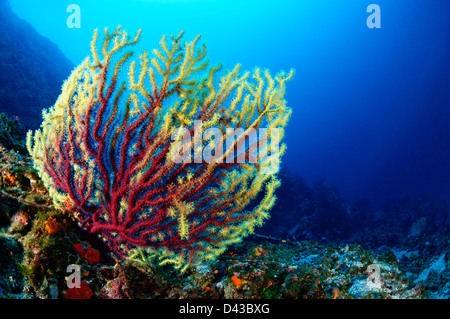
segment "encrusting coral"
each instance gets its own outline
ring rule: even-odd
[[[133,52],[124,50],[138,42],[140,31],[133,40],[119,26],[112,34],[105,28],[105,39],[99,51],[97,47],[98,32],[94,33],[91,58],[86,58],[72,73],[63,86],[61,94],[53,107],[43,112],[43,122],[39,130],[27,134],[27,145],[36,169],[57,205],[80,212],[80,223],[92,232],[98,233],[117,256],[148,263],[155,258],[162,264],[172,263],[183,272],[189,265],[216,258],[230,244],[238,242],[266,219],[275,200],[274,190],[280,185],[276,176],[279,159],[286,149],[285,144],[279,145],[291,113],[285,102],[285,83],[293,77],[293,71],[287,74],[282,71],[274,77],[266,70],[255,69],[252,74],[239,72],[240,64],[217,79],[220,65],[207,69],[206,48],[196,49],[199,36],[189,43],[182,44],[181,36],[161,39],[160,50],[154,50],[152,59],[145,51],[140,55],[138,70],[136,61],[130,61]]]

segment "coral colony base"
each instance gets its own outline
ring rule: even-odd
[[[53,107],[43,112],[43,122],[40,129],[27,135],[27,147],[33,158],[34,166],[56,204],[66,209],[79,212],[82,226],[101,237],[116,256],[146,263],[155,260],[161,264],[171,263],[183,272],[190,265],[198,265],[207,260],[213,260],[231,244],[250,234],[267,219],[276,198],[273,191],[281,184],[276,176],[279,160],[287,146],[280,144],[291,113],[284,98],[286,82],[294,77],[293,69],[288,74],[281,72],[273,77],[268,70],[239,73],[240,65],[218,77],[220,65],[209,68],[205,59],[206,47],[196,48],[199,36],[189,43],[181,44],[182,33],[168,41],[164,36],[160,42],[160,49],[153,50],[153,58],[144,51],[137,61],[130,61],[133,53],[124,50],[138,42],[141,31],[132,40],[119,26],[112,34],[105,30],[103,43],[99,51],[97,44],[98,34],[96,30],[91,46],[92,56],[81,63],[64,83],[61,94]]]

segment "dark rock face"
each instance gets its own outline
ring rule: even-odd
[[[73,67],[72,63],[66,58],[56,45],[47,38],[41,35],[27,22],[17,17],[11,9],[8,0],[0,0],[0,112],[4,112],[13,117],[17,116],[26,129],[37,129],[42,121],[42,109],[53,105],[60,93],[63,82],[69,75]]]

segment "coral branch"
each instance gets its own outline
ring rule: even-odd
[[[182,34],[169,40],[163,37],[160,43],[161,50],[155,49],[151,58],[145,51],[139,58],[139,64],[132,60],[132,52],[124,50],[138,42],[140,31],[133,40],[119,27],[110,34],[106,28],[101,49],[97,49],[98,32],[95,31],[91,47],[92,55],[76,68],[64,84],[61,94],[53,107],[43,112],[43,122],[40,130],[28,133],[28,148],[34,159],[34,165],[57,205],[69,202],[83,215],[82,225],[101,236],[117,256],[148,262],[156,258],[163,264],[170,263],[183,270],[189,265],[215,258],[230,244],[239,241],[250,233],[268,217],[275,200],[275,190],[279,185],[275,172],[264,173],[285,152],[285,146],[281,145],[279,153],[273,151],[281,139],[291,113],[284,99],[286,82],[292,78],[293,70],[289,74],[279,73],[274,79],[268,70],[255,69],[254,73],[240,74],[239,65],[217,78],[221,65],[207,69],[206,48],[196,49],[199,36],[189,43],[181,44]],[[196,131],[199,127],[203,130],[211,129],[216,138],[210,139]],[[257,135],[260,140],[252,140],[249,136],[261,129]],[[255,159],[247,164],[240,161],[242,157]],[[275,129],[279,133],[275,136],[268,133]],[[218,153],[217,148],[224,146],[224,150]],[[194,158],[193,163],[182,158]],[[240,155],[235,152],[244,147]]]

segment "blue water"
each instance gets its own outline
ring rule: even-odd
[[[47,0],[11,0],[11,5],[16,14],[31,23],[38,32],[52,40],[76,66],[89,54],[93,29],[112,28],[120,24],[132,35],[140,28],[144,30],[137,51],[146,48],[151,52],[163,34],[178,34],[181,30],[185,30],[185,40],[191,40],[198,34],[202,34],[202,42],[207,44],[208,57],[212,64],[221,62],[229,69],[239,62],[249,71],[256,66],[268,68],[274,73],[280,70],[296,69],[296,78],[288,84],[287,101],[294,111],[286,135],[288,148],[283,165],[310,181],[320,176],[333,181],[347,200],[368,198],[375,206],[407,194],[417,195],[428,194],[444,200],[450,197],[450,0],[387,1],[377,0],[314,1],[292,0],[265,1],[259,0],[136,0],[132,1],[78,0],[65,1]],[[381,28],[368,29],[366,8],[373,2],[381,7]],[[69,15],[66,8],[73,3],[79,5],[81,12],[81,28],[68,28],[66,22]]]

